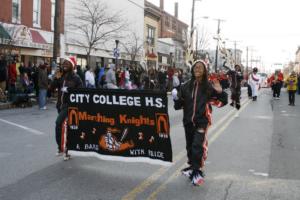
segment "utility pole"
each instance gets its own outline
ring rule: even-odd
[[[237,61],[237,56],[236,49],[237,41],[234,41],[234,54],[235,52],[234,56],[235,54],[235,59],[234,63],[236,66],[237,62],[236,59]]]
[[[193,38],[193,34],[195,30],[194,29],[194,17],[195,5],[195,1],[202,1],[200,0],[192,0],[192,11],[191,22],[191,26],[190,39],[190,43],[191,45],[190,47],[193,51],[194,49]]]
[[[241,64],[241,62],[237,62],[237,50],[236,46],[237,48],[237,43],[242,42],[240,41],[233,41],[234,43],[234,49],[235,63],[234,61],[235,65],[237,64]],[[239,59],[239,61],[240,61],[240,60]]]
[[[194,25],[194,17],[195,3],[196,0],[193,0],[192,5],[192,11],[191,24],[191,36],[192,36]]]
[[[198,40],[199,32],[197,28],[196,42],[196,47],[195,58],[194,59],[198,60]]]
[[[54,35],[53,52],[53,59],[52,59],[56,64],[57,62],[57,56],[60,55],[60,35],[61,31],[60,29],[61,23],[60,25],[61,19],[60,21],[61,17],[61,0],[55,0],[55,9],[54,26]]]
[[[246,50],[246,73],[248,77],[248,50],[249,50],[247,45]]]
[[[225,21],[220,19],[219,19],[215,19],[218,21],[217,36],[217,44],[216,48],[215,61],[215,70],[216,74],[218,71],[218,57],[219,43],[220,35],[219,37],[220,31],[220,25],[221,21]]]

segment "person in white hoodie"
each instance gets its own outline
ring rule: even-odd
[[[118,89],[117,83],[116,80],[115,66],[114,64],[110,64],[110,68],[107,73],[106,76],[107,88],[110,89]]]
[[[93,69],[90,67],[85,73],[85,84],[86,88],[96,88],[95,81],[95,75]]]
[[[252,100],[255,101],[257,100],[258,91],[260,88],[260,78],[258,74],[257,75],[258,69],[256,68],[257,67],[253,68],[253,72],[250,74],[249,79],[249,85],[251,86],[252,94]]]

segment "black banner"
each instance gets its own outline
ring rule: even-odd
[[[168,112],[168,100],[165,92],[132,90],[110,90],[88,89],[69,90],[68,126],[67,147],[70,154],[89,156],[95,156],[102,159],[117,160],[132,162],[145,162],[157,164],[169,164],[172,160],[172,153],[170,135],[170,130]]]

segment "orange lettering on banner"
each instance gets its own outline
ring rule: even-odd
[[[120,124],[133,125],[138,127],[141,126],[145,125],[146,126],[155,126],[155,121],[152,119],[148,117],[146,117],[142,115],[138,116],[139,117],[135,117],[133,116],[129,117],[125,114],[120,114],[119,116]]]
[[[98,113],[95,115],[91,115],[86,112],[78,112],[80,122],[81,121],[94,121],[99,123],[103,123],[110,124],[112,126],[116,125],[115,124],[115,119],[113,118],[107,117],[104,115],[100,115],[102,114]]]

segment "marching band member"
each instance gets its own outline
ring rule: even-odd
[[[253,72],[250,74],[249,78],[248,82],[249,80],[249,85],[251,86],[252,92],[252,100],[255,101],[257,100],[257,94],[259,89],[260,91],[260,78],[258,74],[257,75],[258,69],[256,68],[257,67],[253,68]]]
[[[240,105],[241,87],[241,81],[243,80],[243,76],[242,74],[240,65],[235,65],[235,70],[229,70],[227,73],[227,74],[230,78],[231,84],[230,83],[231,97],[232,102],[230,105],[234,107],[239,110],[240,109]]]
[[[182,173],[190,178],[193,185],[197,186],[204,183],[204,175],[203,171],[204,167],[204,163],[207,157],[208,144],[207,133],[208,128],[211,124],[211,116],[212,110],[211,105],[221,107],[227,104],[227,93],[224,92],[218,80],[214,80],[210,83],[208,79],[208,74],[205,62],[201,60],[197,60],[192,66],[191,72],[192,74],[192,78],[181,86],[178,91],[175,87],[172,91],[172,95],[174,102],[174,107],[176,110],[183,109],[183,121],[186,139],[186,147],[189,167],[182,170]]]

